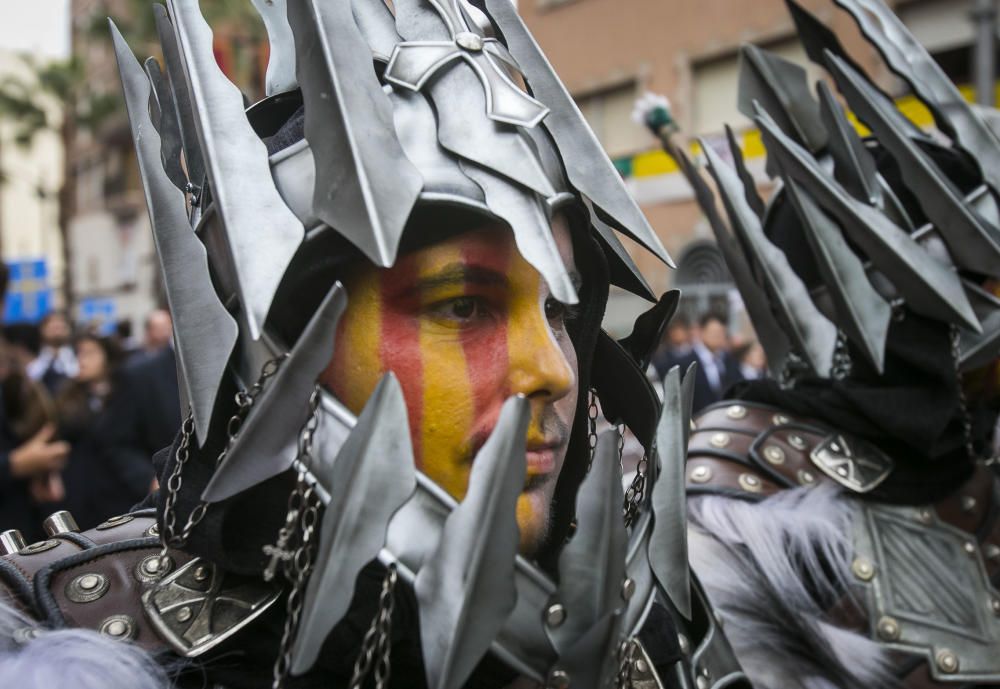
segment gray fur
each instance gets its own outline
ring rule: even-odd
[[[850,581],[852,502],[833,486],[787,490],[758,503],[715,496],[693,496],[689,501],[691,562],[723,620],[724,629],[750,679],[758,689],[862,689],[893,684],[888,671],[889,663],[885,649],[867,637],[832,625],[825,613],[827,606],[843,597]]]
[[[166,689],[169,685],[165,673],[146,652],[132,644],[114,640],[89,630],[76,629],[58,630],[40,630],[37,625],[7,605],[0,603],[0,687],[16,687],[20,689],[51,689],[55,687],[65,687],[75,689]],[[39,630],[38,636],[32,640],[18,642],[17,631],[30,628]]]

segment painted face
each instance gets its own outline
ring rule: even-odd
[[[335,357],[321,379],[352,412],[359,413],[382,374],[394,371],[404,391],[417,466],[458,500],[464,497],[473,458],[495,426],[502,405],[509,396],[523,394],[530,402],[532,416],[527,436],[527,476],[517,509],[522,554],[532,554],[547,532],[552,494],[564,461],[577,400],[577,358],[565,326],[574,310],[553,299],[543,278],[518,254],[510,229],[489,224],[402,257],[391,269],[364,268],[346,281],[349,304],[338,329]],[[552,226],[565,266],[576,276],[566,220],[557,216]]]

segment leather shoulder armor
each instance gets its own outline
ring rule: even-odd
[[[854,493],[865,493],[872,490],[888,477],[893,467],[892,460],[872,444],[836,431],[817,421],[794,416],[775,407],[747,402],[724,402],[706,408],[693,420],[688,452],[686,480],[688,492],[692,494],[718,494],[750,500],[759,500],[791,487],[833,482]]]

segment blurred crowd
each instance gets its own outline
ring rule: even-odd
[[[696,412],[724,398],[728,388],[741,381],[762,378],[767,374],[764,351],[758,342],[730,335],[724,318],[709,312],[693,322],[682,314],[676,315],[670,323],[660,348],[654,356],[652,363],[661,379],[674,366],[680,366],[683,375],[692,363],[698,363],[695,375],[693,411]]]
[[[108,336],[89,326],[75,327],[63,312],[51,312],[37,324],[5,325],[0,340],[0,523],[5,529],[18,528],[29,543],[44,538],[41,526],[45,516],[63,508],[70,511],[82,529],[92,528],[109,517],[125,512],[156,487],[151,455],[170,444],[180,423],[177,383],[170,314],[160,309],[147,315],[141,339],[133,338],[126,322]]]

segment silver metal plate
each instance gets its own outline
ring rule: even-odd
[[[817,468],[837,483],[856,493],[866,493],[880,485],[889,475],[894,467],[893,460],[871,444],[838,434],[833,434],[823,439],[810,453],[810,459]]]

